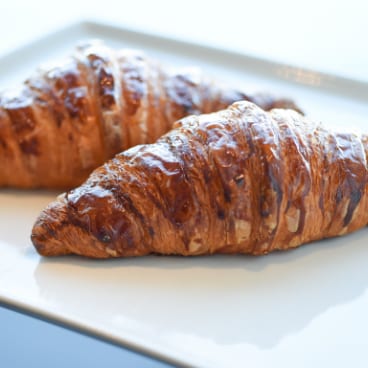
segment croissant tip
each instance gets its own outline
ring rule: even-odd
[[[44,224],[34,225],[31,236],[31,240],[35,248],[40,255],[45,256],[58,256],[65,255],[71,253],[59,242],[50,242],[50,233],[47,228]]]
[[[53,256],[61,256],[73,254],[82,254],[87,257],[94,258],[107,258],[118,256],[106,248],[105,244],[100,241],[70,220],[70,213],[71,209],[68,203],[65,192],[41,212],[33,227],[31,234],[31,240],[35,248],[40,255],[48,257]]]
[[[57,205],[50,206],[43,210],[33,226],[31,236],[31,240],[38,253],[43,256],[65,255],[70,253],[67,248],[62,242],[58,240],[58,234],[60,231],[60,227],[66,222],[62,220],[66,214],[66,205],[60,195],[57,201]]]

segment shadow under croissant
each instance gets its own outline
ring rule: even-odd
[[[271,349],[287,336],[297,334],[329,309],[352,301],[362,295],[368,286],[368,269],[366,265],[368,249],[365,245],[368,228],[350,235],[314,243],[288,252],[278,252],[265,256],[234,256],[220,255],[200,257],[161,257],[155,256],[99,261],[70,256],[51,259],[41,258],[34,274],[42,296],[71,310],[83,303],[87,316],[89,312],[88,304],[94,306],[92,313],[98,310],[116,323],[123,320],[121,329],[126,328],[126,321],[150,326],[155,331],[171,334],[179,332],[225,345],[247,343],[262,349]],[[65,306],[65,299],[73,302]],[[116,290],[122,290],[117,295]]]

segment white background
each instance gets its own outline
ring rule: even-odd
[[[310,0],[301,2],[289,0],[268,1],[264,0],[242,1],[229,0],[223,1],[207,1],[191,0],[179,1],[147,0],[121,1],[105,0],[84,2],[76,0],[53,1],[37,0],[0,0],[0,53],[7,51],[59,26],[81,18],[96,18],[113,22],[142,30],[154,32],[203,43],[208,43],[306,67],[368,81],[368,20],[368,4],[365,0],[335,1]]]

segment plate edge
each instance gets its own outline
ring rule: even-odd
[[[171,49],[178,49],[185,50],[186,54],[196,57],[201,53],[206,53],[209,58],[218,59],[225,64],[238,69],[246,69],[246,65],[251,65],[250,70],[265,77],[282,81],[314,90],[318,87],[318,89],[336,95],[364,102],[368,102],[368,82],[358,80],[305,68],[243,53],[236,51],[181,39],[174,38],[154,32],[152,33],[115,23],[112,21],[103,21],[91,18],[87,18],[71,22],[62,27],[57,27],[45,35],[40,36],[31,41],[20,45],[12,50],[7,51],[0,55],[0,59],[5,63],[13,58],[21,55],[29,49],[33,51],[38,48],[42,49],[44,44],[47,43],[49,38],[60,39],[62,38],[63,33],[80,29],[97,33],[116,34],[120,34],[138,39],[141,42],[157,44],[164,44]]]

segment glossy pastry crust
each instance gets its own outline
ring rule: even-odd
[[[333,132],[291,110],[275,109],[268,113],[249,102],[239,102],[218,113],[190,116],[177,122],[174,129],[153,144],[137,146],[122,153],[96,170],[82,186],[62,195],[42,212],[33,229],[32,240],[39,253],[48,256],[73,253],[96,258],[139,256],[151,253],[189,255],[220,253],[245,253],[257,255],[296,247],[314,240],[347,234],[368,224],[368,172],[367,167],[368,137]]]
[[[0,94],[0,187],[39,188],[70,188],[81,184],[94,169],[121,151],[138,144],[152,143],[163,134],[170,130],[173,122],[187,115],[216,111],[240,99],[245,99],[258,103],[267,110],[275,106],[297,108],[291,101],[266,95],[248,95],[222,86],[203,75],[200,70],[191,68],[175,69],[163,66],[140,51],[126,49],[117,51],[97,42],[79,46],[71,57],[53,66],[40,71],[17,89]]]

